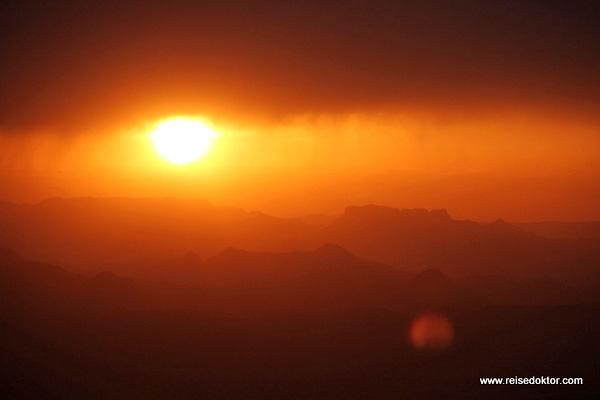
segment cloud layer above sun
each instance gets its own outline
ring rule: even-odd
[[[201,2],[185,1],[80,2],[57,5],[35,2],[8,4],[0,33],[11,38],[0,45],[1,84],[0,125],[2,132],[22,131],[26,128],[60,129],[63,133],[131,125],[166,115],[202,113],[225,118],[276,118],[302,114],[376,112],[390,108],[403,111],[424,110],[466,115],[475,110],[537,108],[575,112],[587,116],[595,116],[600,98],[598,5],[593,2],[576,4],[559,1],[535,3],[501,1],[456,3],[437,2],[355,1],[338,3],[306,2]]]

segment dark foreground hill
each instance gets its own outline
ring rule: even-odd
[[[106,399],[111,398],[251,399],[280,398],[310,399],[315,398],[345,399],[432,398],[461,399],[467,398],[520,399],[559,398],[594,398],[600,389],[597,381],[600,353],[595,341],[600,333],[599,310],[596,306],[539,307],[495,307],[450,315],[458,335],[452,347],[441,353],[420,352],[411,347],[407,338],[413,316],[405,314],[373,310],[368,311],[277,315],[215,314],[174,311],[126,312],[106,316],[72,315],[48,321],[45,329],[34,332],[14,329],[3,320],[0,324],[0,340],[2,346],[0,391],[4,398]],[[481,386],[480,377],[515,377],[582,377],[584,385],[531,385]]]
[[[551,238],[561,238],[584,239],[600,238],[600,221],[578,222],[544,221],[546,222],[525,223],[515,224],[519,227],[527,231],[540,236]]]
[[[387,265],[365,260],[336,245],[326,244],[313,251],[284,253],[253,252],[230,248],[216,256],[203,260],[193,253],[160,264],[133,279],[105,271],[88,275],[73,273],[55,265],[32,261],[23,261],[15,252],[5,249],[1,253],[9,255],[0,265],[0,299],[15,311],[29,307],[60,310],[70,310],[111,307],[137,309],[165,308],[222,311],[272,312],[289,310],[302,311],[348,310],[371,308],[382,308],[415,312],[453,308],[472,309],[492,304],[536,305],[588,304],[600,301],[598,286],[578,288],[559,283],[546,277],[520,281],[494,275],[465,277],[457,280],[449,278],[438,270],[428,269],[414,276]]]
[[[111,272],[101,272],[90,276],[73,273],[52,264],[20,261],[10,263],[0,267],[2,300],[9,310],[42,309],[60,312],[94,308],[98,309],[114,307],[128,309],[184,309],[205,311],[248,312],[326,311],[380,308],[417,312],[424,310],[455,308],[480,308],[483,301],[468,289],[444,276],[441,272],[426,271],[414,278],[392,267],[359,258],[337,245],[326,244],[311,252],[271,253],[251,252],[230,248],[205,261],[189,253],[181,259],[166,262],[147,275],[138,276],[135,280],[122,277]]]
[[[336,245],[325,245],[309,252],[267,253],[228,249],[206,261],[192,254],[162,264],[163,272],[136,281],[108,272],[84,276],[50,264],[23,260],[13,252],[4,249],[0,272],[0,395],[4,398],[78,399],[82,398],[201,399],[329,398],[333,399],[396,398],[573,398],[592,397],[600,391],[597,373],[600,363],[598,304],[500,306],[481,296],[475,289],[492,278],[457,282],[437,270],[427,270],[411,277],[388,266],[360,258]],[[585,384],[572,386],[481,386],[479,377],[579,377]],[[443,347],[421,348],[415,344],[415,325],[421,320],[444,321],[451,333]],[[441,327],[430,321],[419,331],[419,340],[437,340]],[[530,288],[536,285],[510,281],[509,285]],[[564,288],[546,281],[542,288]]]
[[[9,262],[0,263],[0,311],[14,317],[21,313],[42,311],[46,312],[57,313],[97,310],[111,310],[132,307],[139,297],[138,289],[131,279],[119,276],[111,272],[103,272],[90,276],[72,273],[58,266],[46,263],[31,261],[13,260]]]

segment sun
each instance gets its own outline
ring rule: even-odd
[[[170,162],[177,164],[185,164],[197,160],[207,152],[216,133],[213,129],[203,122],[199,120],[184,118],[174,118],[159,123],[151,133],[150,136],[158,153],[165,159]]]

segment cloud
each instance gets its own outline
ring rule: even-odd
[[[596,3],[573,4],[557,1],[538,4],[506,2],[481,3],[401,2],[390,1],[329,3],[313,2],[233,2],[221,3],[138,1],[130,2],[85,2],[48,8],[43,6],[9,6],[1,33],[11,39],[0,46],[2,97],[0,101],[0,124],[3,132],[43,127],[55,128],[66,133],[129,125],[170,114],[202,113],[217,116],[277,118],[306,113],[343,113],[379,111],[386,108],[463,112],[479,107],[520,107],[532,105],[569,108],[593,115],[599,100],[598,8]]]

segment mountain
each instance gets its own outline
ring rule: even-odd
[[[242,248],[252,252],[291,253],[295,251],[309,251],[327,243],[337,244],[358,257],[416,273],[430,268],[439,270],[451,277],[479,275],[500,275],[520,280],[546,276],[561,283],[576,286],[600,284],[600,239],[589,237],[544,237],[528,231],[527,226],[511,224],[501,220],[486,224],[452,219],[446,210],[402,209],[372,205],[347,207],[343,215],[337,217],[315,216],[292,219],[279,218],[228,207],[221,207],[197,200],[110,198],[54,198],[35,205],[0,204],[0,246],[13,249],[28,259],[39,259],[87,272],[110,269],[119,273],[150,278],[155,273],[159,279],[167,279],[159,260],[172,260],[192,250],[200,261],[215,256],[227,248]],[[193,276],[195,271],[186,266],[180,262],[178,268],[187,268]]]
[[[316,227],[232,209],[167,200],[101,200],[80,199],[33,206],[1,205],[2,243],[16,243],[31,251],[23,256],[7,247],[0,251],[0,394],[4,398],[320,398],[513,398],[516,392],[495,394],[472,377],[512,376],[522,370],[530,376],[583,377],[584,385],[541,385],[522,398],[591,398],[598,392],[597,375],[600,350],[595,344],[600,334],[598,286],[589,278],[598,268],[596,239],[542,238],[500,220],[488,225],[454,220],[444,211],[404,210],[373,206],[351,208],[329,225]],[[441,316],[451,329],[449,347],[431,352],[419,350],[411,340],[415,323],[428,314]],[[80,274],[51,262],[26,261],[45,253],[58,257],[97,261],[101,272]],[[124,277],[121,262],[135,256],[148,260],[129,271],[134,279]],[[250,247],[287,245],[304,250],[311,241],[319,243],[310,250],[292,251],[257,250]],[[580,289],[539,271],[551,271],[567,280],[577,276],[588,285]],[[399,261],[395,266],[369,259],[341,241],[377,258]],[[427,324],[423,333],[434,338],[440,334],[437,324]],[[494,276],[458,277],[473,271],[494,272]],[[405,273],[399,265],[411,266],[413,274]],[[515,275],[532,274],[529,278],[517,279]]]
[[[408,279],[407,274],[386,265],[362,259],[335,244],[326,244],[312,251],[300,251],[285,253],[253,252],[230,247],[216,256],[196,264],[196,273],[192,276],[186,271],[186,285],[182,280],[179,289],[181,296],[188,296],[188,303],[210,308],[241,309],[297,309],[328,310],[384,306],[392,304],[398,285]],[[180,263],[175,263],[174,271],[178,271]]]
[[[331,216],[323,214],[312,214],[295,218],[296,220],[300,221],[305,224],[311,226],[321,228],[325,227],[331,224],[331,223],[340,216]]]
[[[13,250],[6,248],[0,248],[0,267],[2,266],[20,262],[22,261],[21,257],[15,252]]]
[[[471,309],[483,307],[486,303],[481,297],[472,292],[467,288],[445,276],[441,271],[433,269],[428,269],[415,276],[402,287],[402,297],[405,304],[410,305],[406,308],[428,311],[438,309]]]
[[[325,244],[314,250],[283,253],[257,252],[229,248],[206,260],[193,253],[163,263],[164,274],[172,279],[152,285],[142,280],[133,281],[108,271],[85,277],[49,263],[23,262],[13,251],[2,251],[18,259],[0,267],[0,372],[2,398],[82,398],[93,394],[97,398],[131,397],[142,398],[196,398],[199,393],[214,398],[265,398],[282,398],[298,392],[301,398],[391,398],[408,394],[415,398],[447,397],[447,389],[431,385],[432,379],[462,390],[449,398],[484,397],[489,393],[467,376],[509,376],[515,368],[537,375],[578,376],[591,385],[574,385],[560,395],[586,398],[597,392],[595,381],[599,356],[598,346],[586,346],[600,335],[597,304],[548,305],[495,305],[490,301],[494,295],[514,296],[511,287],[549,301],[566,286],[546,278],[520,283],[499,276],[457,281],[437,269],[427,269],[412,277],[384,264],[366,260],[335,244]],[[409,340],[416,320],[431,313],[444,317],[454,333],[448,348],[435,353],[415,349]],[[436,325],[427,325],[425,332],[436,337]],[[558,389],[552,388],[541,397],[552,397]]]
[[[383,264],[363,259],[335,244],[326,244],[312,251],[283,253],[252,252],[229,247],[218,255],[196,264],[196,272],[192,275],[187,269],[173,294],[172,298],[178,298],[179,307],[188,304],[202,309],[237,310],[339,310],[380,308],[411,312],[439,309],[472,309],[481,307],[487,303],[469,289],[449,278],[437,270],[427,270],[415,276]],[[181,270],[175,262],[174,273]]]
[[[487,234],[495,234],[501,236],[509,236],[516,237],[520,236],[527,237],[535,236],[534,234],[516,225],[508,223],[501,219],[499,219],[491,223],[483,225]]]
[[[462,278],[459,282],[490,303],[504,305],[555,305],[595,303],[600,302],[600,295],[598,291],[585,288],[576,288],[558,282],[548,277],[541,277],[520,281],[509,279],[505,277],[487,275],[489,276],[473,276]]]
[[[216,206],[201,200],[111,198],[96,198],[83,197],[67,199],[56,198],[32,205],[0,202],[0,227],[4,233],[0,238],[0,246],[11,248],[30,258],[46,260],[60,264],[101,268],[112,265],[137,263],[143,266],[146,262],[175,257],[192,249],[205,257],[213,255],[230,246],[242,246],[246,248],[263,250],[275,246],[283,238],[296,235],[310,228],[300,221],[273,217],[257,212],[247,212],[240,209]]]
[[[422,260],[469,239],[475,236],[482,229],[478,224],[468,221],[455,221],[451,219],[446,210],[404,209],[403,210],[382,206],[369,205],[359,207],[355,206],[347,207],[343,215],[321,233],[327,241],[337,243],[364,257],[393,265],[407,266],[414,262]]]
[[[592,239],[590,238],[600,239],[600,221],[580,222],[545,221],[547,222],[522,223],[515,224],[522,229],[537,235],[549,238],[561,238],[584,239]]]
[[[535,235],[519,227],[500,220],[487,224],[481,224],[470,221],[460,221],[452,219],[445,210],[403,209],[369,205],[360,207],[348,207],[343,215],[314,236],[315,240],[337,243],[362,257],[415,271],[431,268],[438,269],[451,276],[497,274],[519,279],[532,278],[546,275],[563,283],[582,285],[600,281],[600,239],[552,239]]]
[[[132,280],[122,277],[110,272],[101,272],[90,277],[79,274],[72,273],[59,266],[41,262],[31,261],[22,261],[18,259],[13,262],[5,263],[0,266],[0,301],[2,313],[9,311],[13,313],[17,311],[23,313],[29,310],[43,310],[55,313],[71,312],[84,309],[122,308],[133,304],[137,289]]]
[[[406,278],[406,274],[386,265],[359,258],[350,252],[335,244],[326,244],[313,251],[299,251],[288,253],[276,253],[252,252],[231,248],[227,249],[215,257],[208,259],[206,269],[207,279],[213,278],[220,280],[220,274],[239,274],[231,277],[232,279],[241,278],[260,283],[301,279],[326,279],[332,282],[359,280],[363,283],[373,280],[378,280],[390,282],[398,281]],[[230,278],[226,276],[227,284],[231,283]]]

